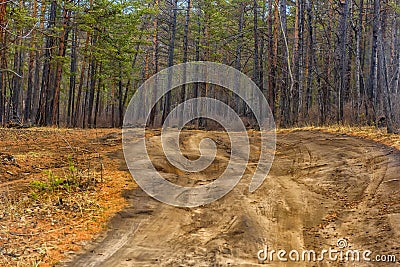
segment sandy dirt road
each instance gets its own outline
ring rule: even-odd
[[[206,206],[195,208],[177,208],[155,201],[139,189],[124,193],[129,203],[128,207],[112,219],[109,230],[94,241],[82,252],[74,256],[66,266],[259,266],[257,252],[265,247],[276,250],[307,250],[338,249],[337,244],[338,239],[345,239],[348,245],[347,249],[372,250],[372,260],[377,255],[397,255],[397,263],[360,262],[362,263],[333,261],[326,258],[319,262],[279,262],[276,256],[267,266],[399,266],[400,258],[400,155],[399,151],[366,140],[340,135],[300,131],[278,135],[276,156],[271,170],[263,185],[255,193],[249,193],[248,186],[255,167],[251,162],[257,159],[257,153],[252,153],[252,159],[242,180],[231,192],[221,199]],[[208,182],[222,170],[229,158],[229,147],[226,134],[212,133],[218,144],[218,162],[203,172],[195,176],[179,172],[168,164],[162,154],[159,135],[151,136],[149,149],[155,166],[168,179],[177,183],[194,185]],[[188,150],[188,158],[196,156],[190,152],[206,132],[184,133],[183,144]],[[114,155],[124,168],[123,156],[121,152]],[[257,144],[257,136],[253,136],[252,145]]]

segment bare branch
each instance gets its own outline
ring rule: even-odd
[[[14,71],[9,69],[0,69],[0,72],[10,72],[17,76],[17,77],[22,78],[22,76]]]

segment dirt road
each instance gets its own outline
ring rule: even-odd
[[[400,155],[399,151],[368,141],[351,137],[313,132],[293,132],[278,136],[276,156],[270,174],[261,187],[255,193],[249,193],[248,188],[254,165],[250,164],[244,177],[230,193],[221,199],[203,207],[193,208],[177,208],[155,201],[139,189],[124,193],[130,205],[111,221],[109,230],[87,247],[85,251],[76,256],[66,266],[258,266],[257,252],[267,245],[269,250],[314,250],[318,253],[323,249],[338,249],[337,244],[338,239],[346,239],[348,246],[344,249],[372,250],[370,258],[374,260],[376,255],[397,255],[397,263],[380,263],[374,262],[348,263],[325,259],[319,262],[279,262],[276,256],[267,266],[398,266],[400,258]],[[219,140],[218,164],[195,177],[175,170],[163,159],[158,135],[150,137],[150,149],[156,168],[164,173],[166,178],[179,183],[194,185],[207,182],[224,167],[229,158],[229,148],[226,135],[214,133],[214,138]],[[186,133],[183,139],[184,148],[203,136],[205,132]],[[121,152],[118,157],[124,167]],[[251,142],[257,144],[257,135]],[[258,153],[253,153],[254,160]]]

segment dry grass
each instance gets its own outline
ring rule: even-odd
[[[282,129],[277,130],[277,133],[285,133],[302,130],[305,131],[319,131],[336,134],[343,134],[351,136],[360,137],[390,146],[400,150],[400,135],[392,134],[387,133],[386,129],[381,128],[362,126],[364,127],[355,127],[339,125],[334,125],[332,126],[327,126],[321,127],[311,126],[298,128]]]
[[[135,186],[128,172],[120,171],[120,163],[107,156],[121,149],[120,129],[84,130],[75,130],[44,128],[34,128],[29,130],[0,129],[0,262],[0,266],[51,266],[58,262],[67,255],[79,249],[103,229],[111,216],[122,209],[125,203],[121,193],[124,189],[130,189]]]

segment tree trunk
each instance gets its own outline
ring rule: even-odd
[[[43,67],[41,88],[39,100],[39,109],[36,116],[36,123],[40,125],[48,125],[52,122],[52,117],[51,119],[54,96],[54,91],[51,90],[50,84],[52,80],[51,77],[51,62],[53,57],[52,52],[54,45],[54,38],[52,34],[51,34],[46,37],[46,41],[44,57],[44,62]],[[49,18],[47,29],[52,33],[55,26],[56,14],[56,8],[57,4],[55,0],[51,1]]]
[[[295,22],[294,55],[293,59],[294,67],[294,82],[293,89],[291,93],[292,103],[292,123],[297,125],[298,121],[299,112],[300,104],[299,106],[300,96],[300,90],[302,90],[302,75],[301,75],[303,67],[303,43],[304,21],[303,0],[296,0],[296,18]]]
[[[12,81],[13,87],[11,92],[12,108],[11,112],[13,121],[15,120],[19,122],[20,122],[20,118],[19,114],[20,110],[20,95],[22,91],[23,81],[22,82],[23,73],[23,69],[24,53],[22,47],[22,41],[18,41],[15,49],[14,58],[14,69],[16,73],[16,74],[13,75]]]
[[[281,98],[280,102],[281,114],[281,118],[280,122],[283,127],[288,127],[290,120],[290,99],[289,94],[290,90],[289,81],[289,76],[291,75],[290,62],[289,50],[287,40],[287,17],[286,13],[287,11],[287,7],[286,0],[280,0],[280,10],[279,14],[282,34],[282,56],[283,64],[282,71]]]
[[[87,56],[86,53],[82,61],[82,63],[80,77],[78,87],[77,97],[76,101],[75,112],[73,118],[73,126],[76,127],[80,118],[81,114],[81,103],[83,84],[85,79],[85,75],[87,62]],[[85,46],[84,51],[87,51],[89,46],[89,41],[90,35],[88,31],[86,34]]]
[[[173,13],[172,17],[170,38],[168,52],[168,67],[174,66],[173,65],[174,59],[175,41],[176,37],[177,15],[177,4],[178,0],[173,0],[172,13]],[[164,102],[162,116],[162,124],[164,124],[165,120],[167,117],[170,111],[171,101],[171,91],[167,92],[164,98]],[[168,87],[171,83],[172,78],[169,74],[168,81]]]
[[[37,113],[39,110],[39,100],[41,91],[40,84],[40,70],[42,66],[41,58],[43,53],[38,50],[42,48],[39,44],[36,44],[35,59],[35,64],[34,79],[33,86],[32,107],[32,111],[30,116],[30,120],[33,122],[35,121],[38,114]],[[44,29],[44,25],[46,9],[46,0],[42,0],[41,3],[41,11],[40,18],[39,31],[42,31]]]
[[[112,100],[111,105],[111,124],[112,128],[115,128],[115,82],[112,83],[111,100]]]
[[[90,80],[89,93],[87,109],[87,117],[88,127],[91,128],[93,127],[93,123],[92,118],[93,114],[94,100],[96,84],[97,76],[96,78],[97,72],[97,63],[96,59],[94,55],[92,55],[91,60],[91,65],[90,70],[91,68],[90,76]],[[95,31],[92,41],[92,46],[96,46],[97,36]]]
[[[198,7],[197,24],[198,29],[197,34],[195,52],[195,60],[198,61],[200,60],[200,53],[201,33],[201,23],[200,16],[201,12],[200,7]],[[196,82],[193,87],[192,97],[194,98],[198,98],[199,94],[199,84],[200,83]],[[193,116],[196,117],[198,116],[198,107],[196,101],[195,104],[193,106]],[[200,118],[197,118],[196,121],[196,128],[198,129],[201,123]]]
[[[183,63],[187,63],[188,59],[188,40],[189,30],[190,16],[191,4],[191,0],[188,0],[187,3],[186,14],[184,30],[183,43]],[[180,97],[180,102],[183,106],[186,99],[186,66],[184,67],[183,80],[183,84],[181,88]],[[180,115],[180,125],[182,125],[183,121],[183,117],[184,116]]]
[[[65,57],[66,48],[66,44],[68,37],[67,25],[68,23],[69,12],[67,8],[67,3],[65,0],[64,3],[62,21],[62,29],[60,35],[59,41],[58,62],[57,60],[56,75],[54,93],[54,98],[52,112],[53,110],[52,119],[52,125],[54,126],[59,125],[59,102],[61,82],[62,77],[63,63],[62,59]]]
[[[379,63],[380,68],[380,75],[382,88],[383,108],[385,116],[387,129],[387,133],[396,133],[393,123],[392,102],[391,104],[390,93],[388,71],[383,41],[383,35],[382,30],[380,13],[376,14],[377,20],[376,18],[377,37],[378,55],[377,55]],[[380,4],[378,3],[378,8],[373,10],[380,10]]]
[[[154,31],[153,38],[153,44],[152,42],[153,48],[153,54],[152,63],[155,75],[159,70],[159,47],[158,26],[158,16],[157,16],[152,19],[154,19],[153,24]],[[157,110],[161,110],[161,106],[160,103],[156,103],[155,105],[150,112],[149,125],[154,127],[155,125],[155,118]],[[155,0],[154,5],[155,9],[158,10],[159,8],[159,0]],[[156,93],[152,92],[152,99],[155,103],[156,99]]]
[[[78,35],[77,28],[75,25],[72,31],[72,33],[71,54],[70,55],[70,71],[69,92],[68,97],[67,118],[67,124],[68,126],[72,126],[73,119],[75,111],[75,96],[77,69],[77,57]]]
[[[260,71],[259,70],[259,46],[258,27],[258,7],[257,0],[253,0],[253,27],[254,41],[254,45],[253,64],[253,79],[254,83],[258,86],[260,85],[259,80]]]
[[[357,124],[361,123],[360,119],[361,111],[361,90],[362,92],[361,85],[361,74],[362,70],[361,67],[361,54],[362,56],[361,49],[362,28],[363,22],[363,0],[360,0],[359,7],[358,15],[358,19],[356,29],[356,71],[355,75],[356,83],[356,101],[355,99],[356,107],[356,116]]]
[[[34,77],[35,57],[35,53],[34,49],[36,48],[36,45],[33,41],[30,47],[29,57],[28,70],[28,75],[27,90],[25,102],[24,119],[25,123],[29,121],[30,119],[30,115],[32,112],[32,95],[34,83]],[[32,13],[32,17],[35,18],[37,17],[37,0],[34,0],[32,9],[33,9]],[[33,29],[31,35],[32,40],[35,40],[35,33],[36,33],[35,29]]]
[[[344,105],[344,93],[346,89],[347,85],[346,73],[347,67],[347,55],[346,51],[347,51],[346,47],[347,43],[347,26],[348,10],[348,6],[349,0],[344,1],[340,2],[341,8],[341,17],[339,27],[339,36],[340,36],[338,45],[339,49],[339,59],[340,57],[339,64],[339,85],[337,99],[337,123],[343,123]]]
[[[267,92],[265,92],[264,83],[264,71],[265,73],[264,66],[264,58],[265,40],[264,35],[261,35],[260,46],[260,59],[259,64],[260,68],[259,81],[259,87],[260,89],[263,93],[266,98],[267,96]],[[266,12],[265,8],[267,4],[267,0],[263,1],[263,5],[261,19],[264,26],[266,23],[266,17],[265,19]]]
[[[308,23],[308,36],[309,40],[308,61],[307,86],[306,89],[306,104],[305,115],[308,119],[309,115],[310,109],[312,105],[312,86],[313,84],[314,60],[315,53],[314,48],[314,41],[313,22],[312,5],[313,5],[311,0],[307,0],[306,7],[307,11]]]
[[[278,38],[279,20],[279,0],[269,0],[269,17],[270,15],[269,24],[270,24],[269,29],[269,35],[270,57],[270,62],[269,88],[269,99],[272,112],[276,120],[276,108],[277,76],[278,48],[279,36]],[[274,11],[272,8],[274,5]]]
[[[97,121],[99,112],[100,100],[101,89],[103,85],[102,82],[102,63],[100,63],[99,70],[99,75],[97,89],[96,98],[95,103],[94,116],[93,124],[96,129],[97,127]]]
[[[118,106],[119,118],[118,123],[118,127],[122,127],[123,123],[124,110],[123,99],[123,92],[122,71],[122,67],[120,63],[119,66],[119,71],[118,90],[118,100],[119,98]]]
[[[379,22],[380,14],[380,5],[379,0],[373,0],[374,11],[373,24],[372,47],[371,56],[370,71],[368,89],[368,93],[370,105],[372,108],[372,113],[369,118],[368,118],[370,122],[375,122],[376,118],[377,97],[378,81],[378,64],[377,60],[378,40]]]

